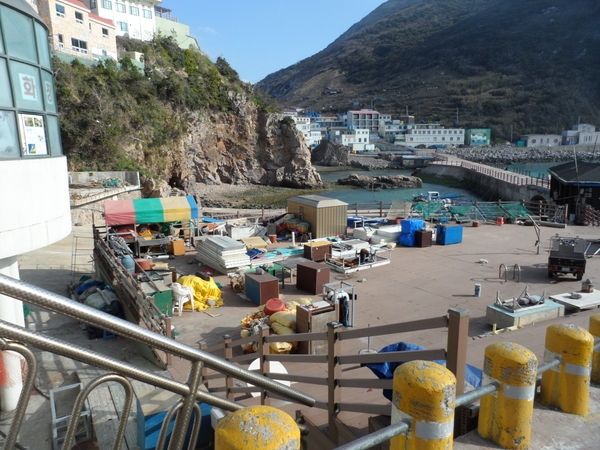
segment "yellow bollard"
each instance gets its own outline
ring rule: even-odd
[[[558,356],[562,356],[561,364],[542,374],[541,391],[540,401],[548,405],[557,407],[563,411],[571,414],[584,415],[588,414],[590,376],[594,341],[593,336],[583,328],[572,325],[551,325],[546,332],[544,362],[548,362]]]
[[[600,342],[600,314],[597,314],[590,317],[589,326],[589,332],[593,335],[595,344]],[[600,351],[593,351],[593,360],[592,365],[591,380],[597,383],[600,383]]]
[[[430,361],[411,361],[400,366],[394,371],[393,388],[393,396],[391,422],[397,423],[405,419],[411,419],[411,429],[404,435],[399,435],[390,440],[390,450],[451,450],[453,445],[454,413],[454,408],[456,393],[456,378],[450,371],[441,365]]]
[[[299,450],[301,446],[300,430],[292,417],[280,410],[272,407],[264,406],[252,406],[237,411],[229,415],[220,421],[215,429],[215,450],[243,450],[250,449],[273,450]]]
[[[534,353],[522,346],[512,343],[499,342],[488,346],[485,351],[483,385],[489,384],[494,381],[498,382],[500,386],[497,392],[485,396],[481,399],[478,426],[478,431],[481,436],[492,441],[506,449],[529,449],[531,431],[537,371],[537,359]]]

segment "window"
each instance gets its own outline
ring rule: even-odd
[[[117,22],[117,23],[119,26],[121,31],[127,31],[128,29],[127,23],[125,22]]]
[[[95,0],[90,0],[90,9],[96,9],[97,7],[97,1]]]
[[[130,6],[130,14],[134,16],[139,16],[139,8],[134,6]]]
[[[71,40],[72,46],[72,50],[78,52],[84,53],[88,54],[87,47],[87,42],[72,38]]]
[[[83,24],[83,14],[79,12],[75,12],[76,23]]]
[[[58,34],[58,44],[60,48],[63,48],[64,46],[64,38],[62,34]]]
[[[104,38],[108,38],[109,37],[109,33],[108,29],[104,28],[102,28],[102,34]]]
[[[62,5],[57,4],[55,5],[56,11],[56,16],[64,18],[65,16],[65,7]]]
[[[116,3],[115,6],[117,12],[121,12],[125,13],[126,12],[126,8],[124,4],[122,3]]]
[[[143,17],[146,18],[151,19],[152,17],[152,12],[150,10],[144,9],[143,10]]]
[[[102,8],[112,10],[112,2],[108,0],[103,0],[102,3]]]

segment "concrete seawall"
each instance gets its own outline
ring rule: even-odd
[[[471,163],[477,170],[455,165],[431,164],[419,173],[440,178],[451,178],[462,181],[464,185],[484,199],[491,200],[520,201],[542,201],[551,204],[550,191],[547,187],[537,184],[538,180],[480,164]]]

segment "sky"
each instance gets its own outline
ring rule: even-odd
[[[215,61],[218,56],[226,59],[230,66],[237,71],[241,79],[254,84],[274,72],[292,65],[321,51],[349,28],[387,0],[326,0],[314,3],[282,0],[164,0],[159,6],[172,10],[172,16],[176,17],[180,23],[190,26],[190,34],[197,40],[202,51]]]

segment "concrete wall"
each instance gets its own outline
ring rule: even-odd
[[[66,157],[2,161],[0,167],[0,204],[0,259],[14,256],[47,246],[64,238],[71,232],[71,221],[69,200],[67,162]]]
[[[507,181],[500,180],[488,175],[477,172],[466,168],[454,166],[436,165],[428,165],[421,173],[438,177],[449,177],[465,181],[465,186],[474,191],[479,195],[496,200],[511,201],[531,201],[543,199],[546,203],[553,203],[549,190],[540,186],[519,186]]]

